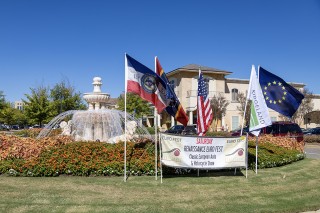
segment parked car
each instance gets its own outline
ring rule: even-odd
[[[277,121],[279,122],[273,122],[272,125],[262,128],[260,134],[271,134],[276,137],[285,136],[289,136],[293,138],[296,138],[298,142],[302,141],[303,139],[303,133],[301,129],[298,124],[291,122],[281,121]],[[241,129],[238,129],[231,132],[232,137],[233,136],[239,136],[240,134]],[[244,127],[243,130],[243,135],[247,133],[245,132],[249,132],[249,127]]]
[[[301,129],[304,135],[308,134],[311,130],[313,128],[306,128],[308,129],[302,128]]]
[[[34,125],[29,127],[29,129],[40,128],[40,125],[36,124]]]
[[[273,122],[271,126],[266,127],[262,129],[261,133],[264,134],[271,134],[274,136],[288,136],[296,139],[298,142],[303,141],[303,133],[301,129],[298,124],[292,122],[280,121],[278,122]]]
[[[241,132],[241,128],[236,129],[231,131],[230,130],[231,136],[239,136]],[[249,132],[249,128],[250,127],[247,126],[243,127],[242,134],[242,135],[246,135],[247,132]]]
[[[19,125],[12,125],[11,128],[13,130],[19,130],[19,128],[20,130]]]
[[[184,135],[196,135],[197,133],[196,126],[194,125],[187,125],[184,129],[181,134]]]
[[[0,124],[0,131],[9,131],[10,129],[7,125],[3,124]]]
[[[173,126],[164,132],[168,133],[177,134],[181,134],[184,129],[184,126],[182,125],[175,125]]]
[[[306,134],[307,135],[320,135],[320,127],[315,127],[317,128],[313,128],[309,130]]]

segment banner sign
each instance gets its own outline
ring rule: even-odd
[[[230,168],[241,167],[246,167],[246,156],[247,151],[246,138],[245,136],[239,137],[219,138],[213,137],[195,137],[175,135],[160,133],[162,153],[162,163],[167,166],[184,168],[205,169]]]

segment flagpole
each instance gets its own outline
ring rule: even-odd
[[[157,110],[155,106],[154,110],[154,114],[155,122],[154,120],[155,132],[155,180],[157,180],[157,175],[158,169],[157,162],[158,164],[157,159],[157,155],[158,151],[157,149],[158,139],[157,126],[158,124],[157,119],[158,121],[157,116]],[[155,73],[157,73],[157,66],[156,62],[157,56],[155,58]]]
[[[247,95],[246,100],[244,111],[242,120],[242,124],[241,129],[240,136],[242,136],[244,123],[245,118],[246,114],[246,110],[248,102],[249,97],[250,87],[251,86],[249,81],[249,86]]]
[[[256,136],[256,175],[258,172],[258,136]]]
[[[256,136],[256,175],[258,172],[258,136]],[[258,74],[257,77],[259,82],[259,75],[260,71],[259,73],[260,67],[260,65],[258,65]]]
[[[124,102],[125,114],[125,132],[124,149],[124,181],[125,183],[127,179],[126,170],[126,154],[127,138],[127,106],[126,108],[127,102],[126,104],[127,100],[126,101],[127,97],[127,76],[128,72],[127,61],[126,52],[125,55],[125,98]]]
[[[247,176],[248,172],[247,174],[248,166],[248,134],[250,133],[246,133],[246,178],[247,180]]]
[[[162,179],[163,181],[163,177],[162,162],[162,150],[161,141],[161,137],[160,139],[159,147],[160,151],[159,149],[160,154],[159,152],[160,166],[160,175],[161,185],[163,183]]]
[[[242,120],[242,124],[241,129],[240,136],[242,136],[244,123],[245,118],[246,114],[246,110],[248,101],[248,95],[246,98],[246,102],[244,110],[244,112]]]

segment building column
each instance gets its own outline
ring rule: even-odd
[[[189,124],[192,125],[193,123],[193,111],[189,111]]]
[[[158,127],[161,128],[161,119],[160,115],[156,115],[157,119]]]
[[[226,127],[225,118],[223,115],[221,122],[223,122],[221,124],[221,128],[223,128],[223,131],[226,131]]]

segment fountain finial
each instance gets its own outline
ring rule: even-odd
[[[92,93],[85,93],[83,97],[86,102],[87,102],[89,106],[89,110],[93,110],[104,109],[106,108],[106,103],[110,96],[110,95],[106,93],[102,93],[101,90],[102,81],[101,77],[94,77],[93,79],[93,83],[92,83],[94,88]]]
[[[94,89],[93,92],[96,93],[101,93],[101,89],[102,81],[101,77],[95,77],[93,78],[93,82],[92,84],[94,85]]]

